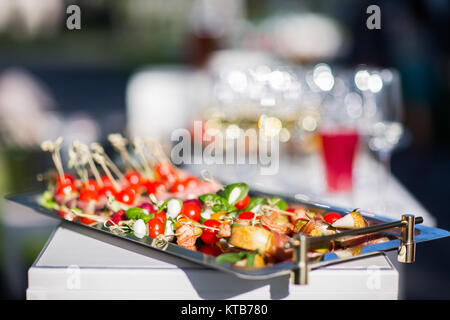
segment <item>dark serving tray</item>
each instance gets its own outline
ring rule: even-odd
[[[298,254],[294,254],[298,260],[282,262],[260,268],[246,268],[236,267],[229,263],[223,264],[217,263],[214,257],[198,252],[186,249],[174,243],[148,237],[140,239],[132,235],[121,234],[112,232],[101,223],[91,226],[85,225],[77,221],[69,221],[57,215],[55,211],[40,206],[38,200],[41,194],[37,193],[21,194],[8,196],[7,199],[33,209],[37,212],[63,221],[70,224],[75,224],[134,244],[138,246],[145,246],[152,250],[157,250],[212,268],[233,274],[241,278],[258,280],[270,278],[288,274],[295,270],[296,272],[314,269],[327,265],[378,254],[387,251],[400,249],[405,242],[403,221],[395,221],[391,219],[369,213],[362,210],[360,211],[364,218],[376,225],[377,231],[369,228],[356,229],[349,231],[355,234],[367,234],[375,232],[381,232],[392,240],[360,247],[357,254],[340,256],[333,252],[326,253],[318,257],[307,259],[300,264]],[[310,208],[315,211],[332,211],[344,214],[348,213],[352,210],[320,203],[301,200],[288,196],[278,195],[257,191],[251,191],[250,196],[280,197],[288,203],[300,205]],[[414,229],[413,243],[418,243],[443,238],[450,236],[450,232],[442,229],[429,227],[417,224],[422,222],[423,218],[417,217],[412,225]],[[306,237],[316,243],[322,241],[330,241],[330,235],[320,237]],[[299,242],[295,246],[299,246]]]

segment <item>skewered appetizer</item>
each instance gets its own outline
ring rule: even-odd
[[[292,250],[284,247],[295,234],[302,233],[313,237],[331,234],[347,229],[366,227],[368,223],[357,210],[343,216],[334,212],[312,212],[299,205],[289,206],[282,198],[250,197],[247,183],[236,183],[224,186],[210,178],[203,181],[172,165],[157,143],[135,139],[134,144],[134,157],[127,149],[127,140],[118,134],[108,136],[110,141],[121,156],[125,168],[122,172],[107,155],[99,144],[92,144],[91,148],[75,140],[69,151],[69,167],[75,169],[77,177],[64,171],[59,153],[62,139],[44,142],[41,149],[51,152],[57,171],[57,176],[49,180],[49,187],[41,197],[41,206],[56,210],[61,217],[70,220],[78,219],[81,223],[91,225],[100,223],[112,232],[131,234],[138,238],[149,237],[177,243],[181,247],[213,256],[221,263],[233,263],[235,267],[261,267],[282,261],[292,259]],[[353,237],[333,242],[324,247],[313,248],[309,253],[311,259],[331,251],[345,255],[366,242],[374,243],[390,240],[379,235],[371,235]]]

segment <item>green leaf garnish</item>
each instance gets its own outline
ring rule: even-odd
[[[144,209],[137,207],[132,207],[134,208],[129,208],[125,213],[128,219],[135,220],[141,219],[146,223],[150,220],[154,218],[154,214],[147,214],[144,210]]]
[[[225,188],[216,193],[226,199],[229,204],[234,205],[238,202],[242,200],[248,193],[249,189],[249,186],[245,183],[236,183],[225,186]],[[234,199],[230,199],[231,194],[237,189],[239,189],[239,193],[237,197],[234,197]]]

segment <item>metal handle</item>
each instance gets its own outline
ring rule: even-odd
[[[415,224],[423,223],[423,218],[412,215],[402,215],[402,220],[358,229],[349,230],[327,236],[315,237],[310,237],[301,233],[291,241],[284,246],[287,248],[294,248],[293,257],[294,266],[291,273],[291,277],[294,284],[304,285],[308,283],[308,273],[309,269],[307,253],[310,245],[319,243],[328,242],[343,237],[353,235],[368,234],[397,227],[401,227],[401,244],[398,250],[398,261],[404,263],[411,263],[415,261],[415,254],[416,244],[414,241]]]
[[[413,263],[415,260],[416,243],[414,241],[415,219],[413,215],[403,215],[402,218],[403,225],[401,231],[401,244],[398,249],[398,253],[397,260],[403,263]]]

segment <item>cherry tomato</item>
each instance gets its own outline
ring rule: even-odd
[[[185,203],[187,204],[183,204],[180,214],[181,215],[183,215],[190,219],[198,222],[200,219],[201,213],[201,209],[197,204],[193,203]]]
[[[202,233],[201,238],[206,244],[214,244],[220,239],[216,236],[218,232],[219,231],[206,228],[204,228]],[[222,223],[216,220],[211,219],[203,222],[203,225],[214,228],[217,228]]]
[[[115,224],[118,224],[120,221],[125,220],[126,220],[126,217],[125,210],[119,210],[111,215],[110,218]],[[108,224],[112,225],[112,223],[108,221]]]
[[[113,183],[112,182],[109,178],[109,177],[105,175],[101,177],[102,182],[104,187],[113,187]]]
[[[295,212],[295,208],[290,208],[286,209],[286,211],[294,213]]]
[[[95,180],[91,179],[89,179],[87,184],[83,184],[82,189],[83,190],[95,191],[95,192],[99,190],[99,186]]]
[[[141,190],[139,185],[131,185],[125,188],[128,189],[134,192],[136,194],[134,195],[138,195],[141,194]]]
[[[57,183],[60,184],[74,184],[75,180],[74,176],[68,173],[65,173],[62,178],[58,177]]]
[[[250,220],[254,218],[255,216],[255,214],[254,213],[250,211],[245,211],[247,212],[241,212],[243,213],[239,214],[238,219],[246,220]]]
[[[149,234],[148,235],[153,238],[160,234],[164,234],[164,224],[161,220],[157,218],[152,218],[154,219],[150,219],[148,223]]]
[[[60,195],[67,196],[71,194],[77,193],[77,189],[75,185],[71,183],[69,184],[60,184],[57,189],[56,192],[57,195]]]
[[[98,193],[95,191],[85,189],[80,192],[79,199],[83,201],[89,202],[90,201],[97,201],[98,199]]]
[[[201,252],[208,255],[216,257],[222,254],[222,250],[216,245],[209,244],[205,244],[198,250]]]
[[[342,217],[341,215],[335,212],[329,212],[324,216],[324,220],[330,224],[332,224],[337,220],[341,219]]]
[[[171,163],[167,162],[161,162],[157,164],[156,163],[155,169],[156,173],[161,177],[171,183],[175,181],[177,177],[176,171],[173,167]]]
[[[129,205],[133,204],[136,198],[136,195],[135,190],[127,188],[118,193],[116,196],[117,201],[121,202],[125,204]]]
[[[169,191],[172,193],[179,193],[184,191],[185,190],[185,186],[182,181],[177,181],[170,187]]]
[[[68,212],[63,211],[59,211],[58,213],[58,217],[59,216],[69,221],[74,221],[76,220],[76,216],[75,215]]]
[[[190,176],[183,180],[183,184],[185,187],[185,189],[187,189],[198,186],[199,182],[200,182],[199,179],[193,176]]]
[[[115,196],[116,192],[117,193],[115,189],[111,184],[111,186],[107,186],[105,185],[104,187],[100,188],[98,192],[99,196],[104,196],[106,197],[111,196]]]
[[[137,185],[141,184],[142,180],[141,176],[138,172],[134,171],[129,171],[125,176],[126,180],[132,185]]]
[[[250,201],[250,198],[247,194],[244,198],[235,204],[235,207],[239,210],[245,209],[248,205]]]
[[[80,221],[81,223],[86,225],[90,225],[97,222],[98,221],[85,217],[80,217]]]
[[[160,180],[157,180],[153,181],[148,181],[144,183],[144,186],[148,194],[157,194],[166,191],[166,186],[164,182]]]
[[[167,212],[162,211],[161,212],[157,213],[159,212],[153,212],[155,218],[158,219],[164,224],[167,218],[166,213]]]
[[[195,198],[196,199],[192,199],[184,200],[183,204],[192,203],[193,203],[200,207],[201,208],[202,208],[202,204],[201,201]]]

